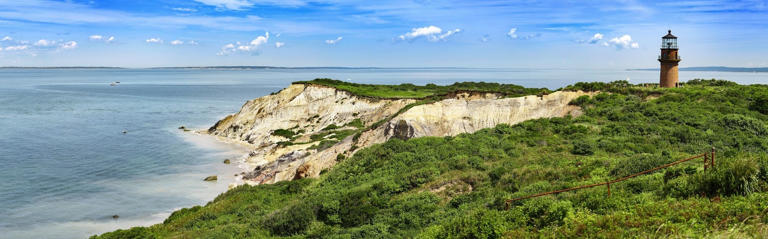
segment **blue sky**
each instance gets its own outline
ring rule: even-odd
[[[568,1],[541,1],[531,0],[509,1],[395,0],[391,1],[311,0],[123,0],[106,1],[0,0],[0,66],[111,66],[134,67],[226,65],[419,67],[431,66],[622,69],[627,68],[656,67],[661,36],[670,28],[679,38],[683,66],[724,66],[768,67],[768,2],[764,0],[740,1],[598,1],[594,0]]]

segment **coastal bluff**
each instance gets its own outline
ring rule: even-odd
[[[398,98],[373,97],[355,94],[349,91],[325,85],[302,83],[295,83],[281,91],[246,102],[237,113],[225,117],[207,130],[201,132],[219,137],[228,142],[244,144],[252,148],[245,161],[248,170],[240,176],[248,184],[257,185],[308,177],[314,177],[363,148],[395,138],[405,140],[416,137],[433,136],[453,136],[495,126],[499,124],[514,124],[533,119],[559,117],[581,114],[581,108],[568,103],[581,96],[593,94],[580,91],[558,91],[545,94],[514,97],[498,92],[464,90],[451,92],[428,100],[424,97]]]

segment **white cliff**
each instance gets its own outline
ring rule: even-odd
[[[331,125],[343,126],[359,118],[367,126],[391,116],[407,105],[417,101],[412,99],[382,100],[356,96],[348,92],[325,86],[295,84],[275,94],[248,101],[238,113],[225,117],[208,131],[212,135],[220,136],[232,141],[246,142],[254,147],[247,161],[254,168],[243,177],[246,182],[254,184],[269,183],[306,177],[316,177],[324,169],[328,169],[336,163],[338,155],[351,156],[356,150],[380,143],[394,137],[404,139],[427,136],[451,136],[463,133],[468,133],[502,124],[513,124],[532,119],[558,117],[580,113],[580,108],[567,104],[577,97],[589,94],[582,92],[555,92],[547,95],[506,98],[496,93],[459,93],[437,102],[415,106],[397,115],[378,127],[362,132],[357,140],[350,136],[325,149],[311,149],[320,141],[308,143],[311,135],[330,132],[321,130]],[[271,134],[277,129],[288,129],[303,134],[293,139],[293,145],[280,146],[276,143],[290,139]],[[351,126],[342,129],[356,129]]]

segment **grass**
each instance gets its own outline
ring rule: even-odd
[[[294,84],[306,84],[319,85],[331,87],[349,92],[355,95],[379,99],[421,99],[433,96],[443,96],[453,92],[460,91],[491,92],[500,93],[510,97],[530,95],[546,94],[551,92],[544,88],[526,88],[518,85],[480,82],[463,82],[445,86],[440,86],[433,84],[429,84],[421,86],[411,84],[387,85],[360,84],[322,78],[309,81],[302,81],[294,82]]]
[[[316,179],[305,179],[268,185],[253,186],[243,185],[224,193],[206,205],[176,211],[162,224],[106,233],[96,238],[459,238],[563,238],[583,237],[606,238],[641,237],[768,237],[768,115],[760,111],[762,102],[768,95],[768,86],[758,85],[744,86],[722,81],[701,80],[686,83],[684,88],[664,89],[642,87],[621,83],[581,83],[565,88],[599,90],[605,93],[575,100],[573,104],[583,107],[584,116],[531,120],[515,125],[500,125],[473,133],[447,137],[422,137],[405,141],[394,139],[359,151]],[[692,161],[612,185],[610,198],[603,186],[514,202],[509,210],[504,210],[506,199],[575,186],[601,182],[707,151],[713,146],[717,148],[718,158],[716,168],[704,171],[700,160]]]

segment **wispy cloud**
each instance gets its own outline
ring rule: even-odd
[[[97,9],[87,4],[81,4],[69,1],[36,0],[14,1],[6,1],[0,0],[0,19],[15,22],[25,22],[48,23],[67,25],[102,24],[111,24],[150,27],[167,27],[196,26],[221,30],[252,31],[264,29],[264,25],[254,25],[262,19],[257,16],[246,14],[238,16],[214,15],[157,15],[137,14],[119,10]],[[64,14],[61,9],[67,9]]]
[[[227,44],[221,48],[220,52],[216,55],[227,55],[239,52],[255,52],[260,49],[260,46],[268,43],[269,37],[269,32],[265,32],[265,35],[259,36],[254,39],[249,43],[245,44],[239,42]]]
[[[484,35],[480,38],[481,43],[482,42],[488,42],[490,39],[490,35],[486,34]]]
[[[163,42],[163,40],[159,38],[150,38],[145,40],[148,43],[153,43],[162,44]]]
[[[113,36],[106,37],[101,35],[92,35],[88,37],[90,38],[89,39],[93,41],[103,41],[107,43],[110,43],[114,41],[115,39],[115,37]]]
[[[253,3],[247,0],[194,0],[197,2],[207,5],[214,6],[218,8],[223,8],[231,10],[241,10],[247,8],[248,8],[254,5]]]
[[[67,42],[61,43],[59,47],[62,49],[73,49],[77,47],[77,42],[73,41],[69,41]]]
[[[41,39],[34,43],[34,46],[45,47],[47,47],[52,46],[56,44],[56,42],[55,40],[51,40]]]
[[[197,9],[189,8],[182,8],[176,7],[178,8],[172,8],[172,10],[180,12],[185,12],[189,13],[193,12],[197,12]]]
[[[29,45],[16,45],[12,46],[8,46],[4,48],[7,51],[16,51],[25,50],[29,48]]]
[[[1,41],[11,41],[14,39],[9,36],[6,36],[1,39],[0,40]]]
[[[429,41],[435,41],[444,40],[449,37],[457,33],[461,32],[461,29],[456,29],[443,32],[442,28],[432,25],[424,27],[414,28],[409,32],[399,36],[398,38],[401,40],[412,40],[424,37]]]
[[[255,5],[269,5],[285,7],[294,7],[303,6],[307,4],[307,2],[302,0],[193,0],[206,5],[214,6],[220,9],[235,10],[244,10],[252,7]]]
[[[527,40],[537,38],[541,36],[541,33],[535,33],[522,36],[519,36],[518,33],[518,28],[511,28],[507,31],[506,36],[512,39],[518,39]]]
[[[585,41],[581,41],[582,43],[595,44],[597,43],[604,38],[604,35],[600,33],[595,33],[590,39]]]
[[[518,35],[516,34],[517,30],[517,28],[511,28],[507,33],[506,35],[511,38],[515,39],[518,38]]]
[[[276,42],[275,45],[276,48],[280,48],[286,44],[283,42]]]
[[[325,40],[325,43],[328,44],[332,45],[337,43],[343,39],[344,38],[340,36],[335,39],[327,40]]]
[[[532,34],[526,35],[520,38],[526,40],[527,40],[536,38],[541,37],[542,34],[540,33],[534,33],[536,34]]]
[[[180,40],[176,39],[178,40],[174,40],[170,42],[169,43],[169,44],[177,46],[180,45],[198,45],[199,43],[193,40],[186,41]]]

